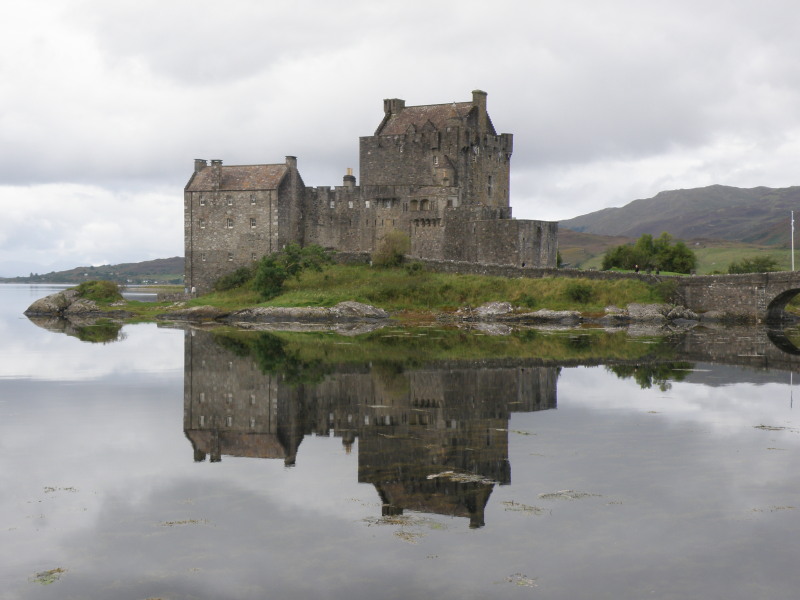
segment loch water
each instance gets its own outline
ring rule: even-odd
[[[0,599],[252,599],[275,598],[386,599],[426,598],[661,599],[782,599],[795,597],[800,583],[800,377],[792,343],[757,328],[653,335],[653,331],[531,330],[510,332],[396,327],[348,335],[241,331],[155,325],[71,325],[49,320],[30,321],[21,313],[34,300],[54,291],[48,286],[0,284]]]

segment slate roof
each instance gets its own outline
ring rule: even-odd
[[[269,164],[266,165],[220,166],[221,175],[220,190],[264,190],[277,189],[288,168],[285,164]],[[187,191],[210,191],[214,189],[214,168],[209,166],[196,173],[187,187]]]
[[[415,106],[406,107],[397,114],[391,115],[376,135],[401,135],[407,133],[409,126],[413,125],[417,131],[421,131],[429,121],[439,132],[444,129],[448,120],[455,118],[460,120],[468,116],[471,110],[476,109],[474,104],[470,102]]]

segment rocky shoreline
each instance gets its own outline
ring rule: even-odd
[[[652,325],[690,326],[703,322],[723,322],[729,320],[724,313],[714,311],[699,315],[684,307],[668,304],[630,304],[624,308],[613,306],[606,307],[602,315],[582,313],[578,311],[557,311],[545,309],[526,312],[508,302],[490,302],[475,308],[465,307],[453,313],[438,313],[435,320],[444,324],[469,323],[501,324],[506,326],[521,325],[544,325],[575,326],[586,324],[605,326],[624,326],[637,323]],[[281,324],[342,324],[387,322],[391,316],[387,311],[370,305],[349,301],[340,303],[333,307],[253,307],[229,312],[210,305],[187,307],[185,302],[176,302],[165,312],[155,317],[160,321],[220,323],[245,328],[268,326],[276,328]],[[112,304],[110,308],[100,306],[94,301],[78,297],[75,289],[67,289],[35,301],[23,314],[30,317],[58,317],[68,319],[106,318],[114,320],[123,320],[133,315],[124,309],[125,301]]]

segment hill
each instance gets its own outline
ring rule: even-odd
[[[559,222],[560,230],[569,229],[577,232],[634,238],[646,233],[656,236],[665,231],[680,239],[721,239],[763,246],[790,246],[790,211],[800,209],[800,187],[778,188],[759,187],[750,189],[714,185],[702,188],[659,192],[654,198],[636,200],[621,208],[609,208]]]
[[[82,267],[78,267],[68,270],[43,274],[32,273],[28,276],[23,276],[11,278],[0,278],[0,282],[11,283],[78,283],[88,280],[108,280],[123,284],[160,283],[183,284],[184,257],[173,257],[165,259],[157,259],[135,263]]]

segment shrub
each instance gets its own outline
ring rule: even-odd
[[[526,293],[522,293],[514,300],[517,305],[523,306],[527,308],[535,308],[537,302],[535,297],[530,294]]]
[[[570,300],[584,304],[589,302],[593,295],[593,289],[588,283],[578,282],[570,282],[565,288],[566,295]]]
[[[372,255],[372,262],[374,266],[383,267],[395,267],[401,265],[404,259],[404,256],[410,248],[410,239],[408,235],[398,230],[392,230],[385,235]]]
[[[216,291],[226,291],[243,285],[253,278],[253,270],[248,267],[241,267],[219,278],[213,285],[213,289]]]
[[[76,289],[79,297],[95,301],[104,302],[112,302],[122,299],[118,284],[111,281],[106,281],[93,280],[80,283]]]
[[[262,300],[268,300],[278,295],[282,292],[285,281],[293,276],[299,278],[302,272],[307,269],[321,271],[323,266],[332,262],[330,255],[322,248],[317,245],[302,247],[295,243],[287,245],[281,252],[265,256],[258,262],[253,279],[253,289],[261,295]]]
[[[405,266],[405,270],[408,275],[417,275],[423,273],[425,270],[425,266],[419,261],[414,261],[409,263]]]
[[[778,270],[778,264],[776,259],[771,256],[755,256],[757,257],[743,258],[740,262],[735,261],[731,263],[728,268],[728,274],[755,273],[773,272]]]
[[[654,285],[655,293],[660,297],[663,302],[670,303],[678,303],[679,299],[677,297],[678,282],[674,279],[666,279]]]

